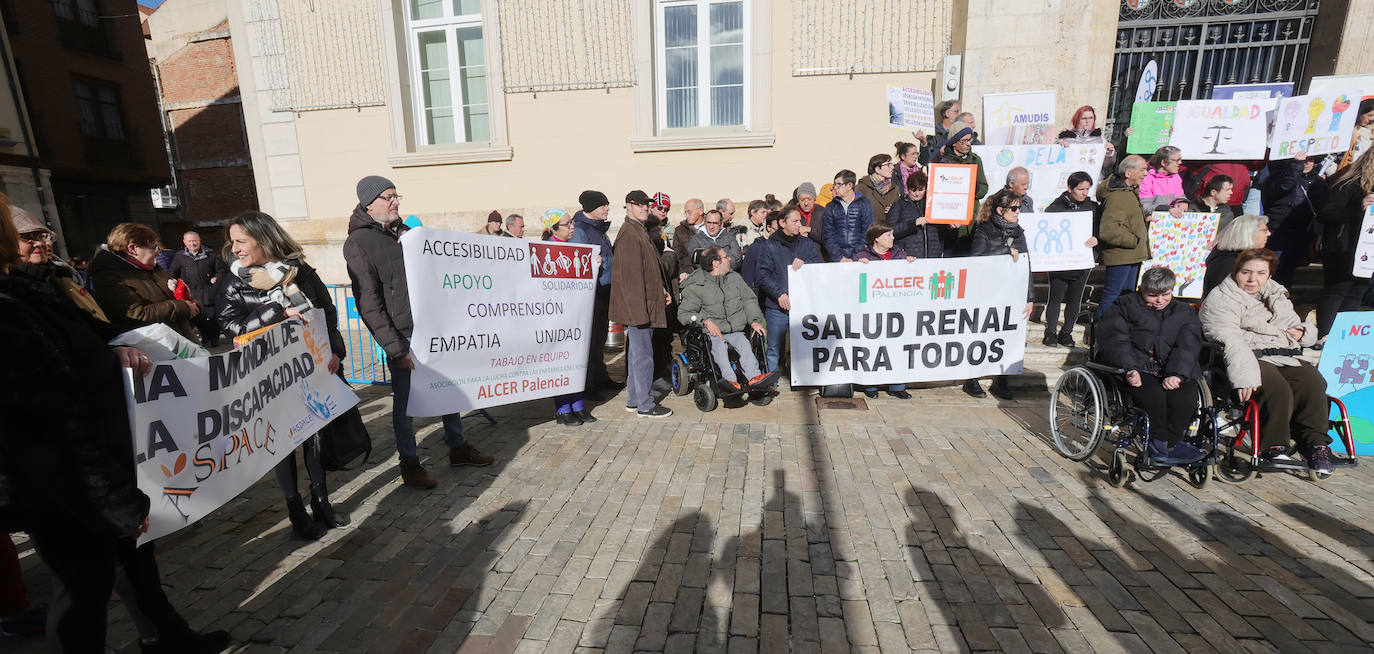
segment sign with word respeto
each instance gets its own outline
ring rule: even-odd
[[[991,145],[1019,145],[1052,143],[1057,135],[1055,124],[1056,93],[1052,90],[1042,91],[984,95],[983,100],[984,124],[984,143]]]
[[[928,134],[933,133],[935,127],[933,94],[930,90],[894,84],[886,84],[886,94],[888,107],[889,127],[913,130],[921,130]]]
[[[292,320],[279,323],[241,347],[223,354],[155,362],[152,373],[142,378],[125,369],[125,382],[139,487],[152,499],[149,529],[140,542],[160,538],[198,520],[248,488],[309,437],[357,403],[357,397],[341,379],[326,370],[332,354],[323,310],[307,312],[307,324]]]
[[[1093,183],[1090,194],[1095,193],[1095,185],[1099,180],[1105,155],[1105,144],[1071,144],[1067,147],[1055,143],[1044,145],[994,146],[985,145],[974,146],[973,150],[982,159],[985,175],[991,185],[998,186],[1004,181],[1008,172],[1016,167],[1024,167],[1029,173],[1029,186],[1027,194],[1032,199],[1036,211],[1042,211],[1066,190],[1068,176],[1079,171],[1089,174]]]
[[[1163,266],[1173,271],[1176,277],[1175,296],[1182,298],[1202,298],[1205,273],[1205,262],[1217,235],[1220,215],[1216,213],[1184,212],[1180,218],[1174,218],[1169,212],[1154,212],[1148,233],[1151,258],[1141,264],[1140,275],[1152,267]]]
[[[1264,159],[1267,146],[1268,112],[1273,110],[1275,101],[1270,99],[1179,100],[1174,114],[1173,129],[1168,144],[1181,149],[1186,160]]]
[[[422,227],[411,230],[401,237],[414,327],[410,351],[416,367],[412,374],[408,413],[413,416],[434,416],[578,392],[584,388],[598,262],[592,246],[548,241],[532,241]]]
[[[1093,249],[1087,243],[1093,236],[1093,212],[1063,212],[1022,214],[1020,219],[1029,247],[1032,272],[1043,272],[1092,269],[1095,265]]]
[[[967,164],[954,164],[932,163],[930,167],[928,186],[926,214],[928,222],[939,224],[966,225],[971,223],[976,200],[973,196],[976,186],[977,166]]]
[[[793,385],[824,385],[845,383],[878,384],[963,379],[1022,371],[1027,323],[1023,316],[1030,271],[1025,257],[1014,263],[1009,255],[984,257],[815,264],[789,270],[791,372]]]
[[[1355,312],[1338,313],[1323,347],[1317,368],[1327,383],[1326,393],[1344,402],[1350,417],[1351,429],[1357,455],[1374,455],[1374,312]],[[1340,451],[1339,440],[1333,432],[1333,447]],[[1330,418],[1336,419],[1340,417],[1333,406]]]
[[[1359,233],[1356,239],[1355,255],[1352,276],[1366,278],[1374,277],[1374,204],[1366,210]]]
[[[1360,94],[1335,93],[1327,95],[1310,95],[1279,99],[1270,144],[1270,160],[1290,159],[1300,152],[1312,155],[1346,151],[1349,147],[1357,116]]]
[[[1160,148],[1168,145],[1172,132],[1176,102],[1137,102],[1133,105],[1130,122],[1132,133],[1127,139],[1126,151],[1131,154],[1152,154]]]

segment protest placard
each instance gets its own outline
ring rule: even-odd
[[[1057,212],[1053,213],[1021,214],[1020,220],[1029,246],[1032,272],[1041,272],[1090,269],[1095,266],[1093,249],[1085,243],[1093,236],[1093,212]]]
[[[930,165],[930,172],[928,185],[926,215],[929,222],[939,224],[967,225],[972,221],[975,202],[974,194],[977,169],[976,165],[935,163]]]
[[[1055,124],[1056,92],[1050,90],[999,94],[988,94],[983,97],[984,129],[983,142],[990,145],[1016,145],[1053,143],[1058,133]]]
[[[1374,455],[1374,312],[1352,311],[1337,314],[1321,352],[1317,367],[1327,384],[1326,393],[1341,400],[1345,405],[1349,414],[1352,434],[1357,455]],[[1334,448],[1338,451],[1343,449],[1336,434],[1331,432]],[[1336,419],[1340,417],[1333,406],[1330,417]]]
[[[933,94],[930,90],[889,83],[886,87],[889,121],[889,126],[912,131],[921,130],[928,134],[934,134],[934,105]]]
[[[411,340],[411,355],[417,366],[412,375],[408,412],[411,416],[433,416],[578,392],[584,388],[597,269],[592,246],[546,241],[538,242],[422,227],[408,231],[402,238],[414,330]]]
[[[1265,98],[1278,98],[1289,97],[1293,95],[1293,83],[1257,83],[1255,84],[1239,84],[1219,85],[1213,86],[1212,99],[1227,99],[1240,98],[1244,99]]]
[[[791,371],[793,385],[824,385],[844,383],[887,384],[915,381],[941,381],[1020,372],[1024,357],[1026,322],[1023,317],[1029,273],[1026,256],[1014,263],[1009,255],[967,258],[813,264],[789,271]]]
[[[1135,102],[1131,114],[1130,126],[1133,130],[1126,143],[1126,152],[1132,154],[1152,154],[1162,147],[1168,145],[1172,131],[1176,102]]]
[[[1274,99],[1241,99],[1179,101],[1174,114],[1173,127],[1169,145],[1180,148],[1186,160],[1264,159],[1267,145],[1268,113],[1274,109]]]
[[[994,187],[1000,185],[1006,178],[1007,172],[1016,167],[1024,167],[1031,177],[1027,194],[1033,201],[1035,211],[1041,211],[1055,200],[1066,189],[1068,176],[1077,171],[1088,173],[1094,182],[1089,194],[1094,193],[1096,184],[1099,180],[1105,155],[1105,144],[1070,144],[1067,148],[1054,143],[1045,145],[996,146],[981,145],[973,148],[983,162],[985,176]]]
[[[152,374],[139,378],[126,368],[124,378],[139,487],[151,498],[150,525],[141,542],[162,537],[198,520],[247,489],[310,436],[357,403],[357,397],[343,380],[326,370],[332,355],[323,311],[317,309],[307,313],[308,323],[292,320],[280,323],[238,349],[211,356],[155,362]]]
[[[1354,277],[1371,278],[1374,274],[1374,205],[1370,206],[1366,211],[1356,243],[1353,273]]]
[[[1299,151],[1311,155],[1346,151],[1349,147],[1357,116],[1360,99],[1359,94],[1335,93],[1326,95],[1308,95],[1279,99],[1270,142],[1269,160],[1292,159]]]
[[[1167,212],[1154,212],[1147,234],[1151,257],[1141,265],[1140,275],[1152,267],[1161,266],[1169,268],[1176,276],[1175,296],[1182,298],[1202,298],[1205,263],[1217,234],[1220,215],[1215,213],[1185,212],[1177,219]]]

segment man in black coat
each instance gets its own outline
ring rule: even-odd
[[[167,271],[170,279],[184,281],[192,297],[202,307],[200,312],[192,321],[200,333],[202,342],[208,347],[216,347],[219,342],[220,330],[216,318],[215,306],[217,297],[215,287],[221,277],[229,271],[224,259],[210,248],[203,247],[200,235],[194,231],[187,231],[183,236],[184,249],[175,253]]]
[[[1315,160],[1308,158],[1305,153],[1298,153],[1292,160],[1269,162],[1270,175],[1262,190],[1262,200],[1271,234],[1267,246],[1279,255],[1280,260],[1272,278],[1285,286],[1289,286],[1297,269],[1306,264],[1315,233],[1313,222],[1317,210],[1326,200],[1327,182],[1318,173]]]

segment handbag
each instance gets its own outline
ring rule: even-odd
[[[320,430],[320,452],[322,466],[328,471],[341,471],[350,469],[350,464],[357,460],[358,467],[365,464],[370,455],[372,448],[371,439],[358,407],[354,406],[338,416]]]

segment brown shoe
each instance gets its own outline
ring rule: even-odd
[[[491,465],[494,461],[494,457],[480,453],[469,444],[465,443],[457,448],[450,448],[449,457],[450,466],[454,467],[463,466],[475,466],[479,467]]]
[[[403,483],[404,485],[418,488],[431,489],[437,487],[437,482],[429,475],[421,463],[417,460],[410,461],[404,460],[400,460],[400,466]]]

